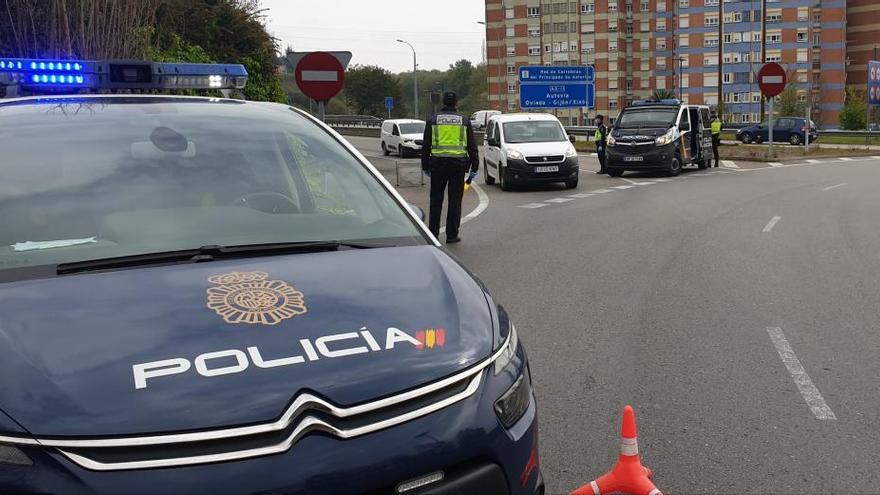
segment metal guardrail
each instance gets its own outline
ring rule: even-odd
[[[331,126],[344,127],[377,128],[381,126],[384,119],[375,116],[349,115],[325,115],[325,123]]]

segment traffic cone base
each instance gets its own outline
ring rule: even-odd
[[[612,470],[586,485],[574,491],[569,495],[607,495],[613,493],[621,493],[633,495],[663,495],[650,479],[654,476],[652,471],[642,465],[638,451],[637,432],[635,417],[632,407],[627,405],[624,410],[621,432],[621,450],[617,462]]]

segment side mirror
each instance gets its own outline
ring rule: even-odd
[[[690,125],[688,122],[684,122],[680,124],[679,128],[681,132],[686,132],[692,130],[690,129]]]
[[[413,213],[422,221],[424,222],[425,220],[425,213],[423,209],[417,205],[408,202],[408,206]]]
[[[570,143],[575,144],[577,140],[575,135],[569,135],[569,139]]]

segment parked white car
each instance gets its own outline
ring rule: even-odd
[[[381,129],[381,147],[382,151],[385,156],[395,153],[402,158],[409,154],[419,154],[422,148],[424,131],[425,129],[426,121],[410,119],[390,119],[383,122]]]
[[[500,115],[502,112],[495,110],[481,110],[474,113],[471,117],[471,121],[474,131],[480,131],[485,130],[487,125],[490,118],[496,115]]]
[[[568,189],[577,187],[579,179],[579,166],[578,155],[573,145],[573,136],[569,136],[557,118],[549,114],[527,113],[496,115],[489,120],[486,133],[483,154],[484,179],[487,186],[499,181],[502,190],[510,190],[515,184],[534,183],[563,182]]]

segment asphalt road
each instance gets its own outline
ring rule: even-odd
[[[539,409],[542,463],[549,493],[564,493],[607,471],[616,459],[621,409],[627,402],[636,408],[643,461],[655,471],[655,481],[666,493],[880,493],[877,446],[880,442],[880,198],[880,158],[825,161],[773,167],[763,164],[737,164],[740,168],[689,171],[677,178],[626,175],[623,180],[591,174],[596,159],[584,156],[581,185],[576,191],[553,186],[507,193],[486,185],[489,207],[461,230],[464,242],[449,248],[480,276],[509,311],[529,352]]]

